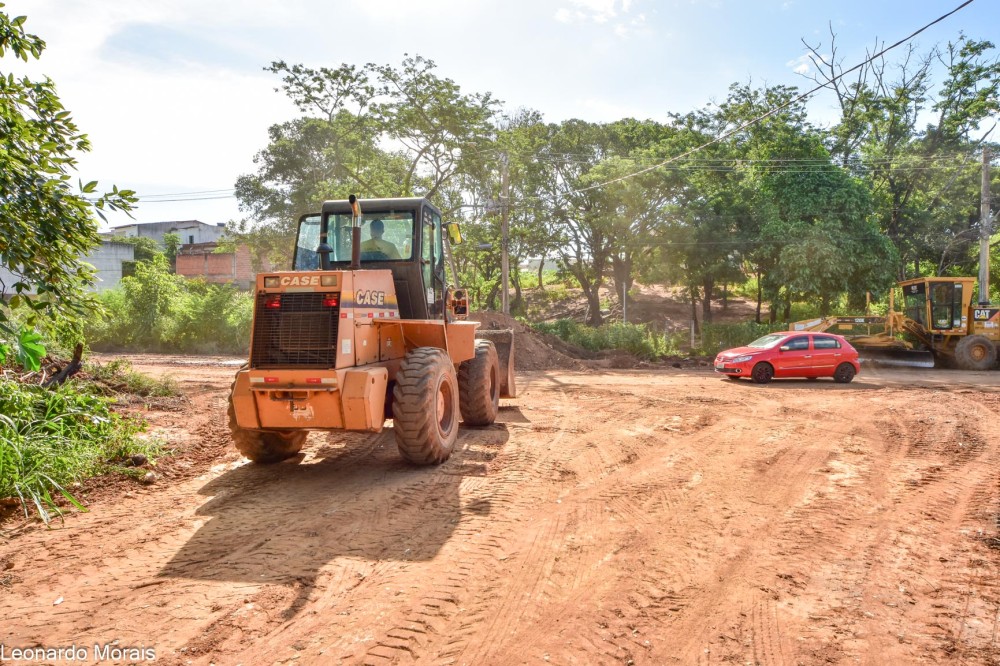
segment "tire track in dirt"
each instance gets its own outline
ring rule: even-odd
[[[265,468],[227,463],[207,475],[97,515],[70,517],[79,538],[58,541],[39,531],[16,540],[41,566],[12,570],[25,581],[0,590],[0,612],[13,611],[1,630],[48,641],[64,634],[138,639],[155,627],[162,663],[404,663],[675,663],[990,662],[996,655],[998,532],[1000,443],[993,431],[1000,395],[914,386],[780,384],[764,387],[669,371],[661,373],[533,374],[525,378],[523,398],[501,412],[502,426],[462,431],[453,460],[435,469],[415,469],[401,463],[390,435],[313,436],[303,463]],[[48,597],[57,589],[71,592],[56,609]]]

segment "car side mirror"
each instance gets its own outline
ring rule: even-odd
[[[781,345],[783,346],[779,347],[779,351],[784,352],[790,351],[791,349],[789,345]]]

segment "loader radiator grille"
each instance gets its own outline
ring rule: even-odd
[[[274,298],[274,294],[257,294],[255,320],[250,362],[252,368],[334,368],[339,317],[339,307],[323,306],[324,293],[284,293],[280,295],[280,306],[269,300]]]

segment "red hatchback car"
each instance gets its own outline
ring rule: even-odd
[[[824,333],[798,332],[780,332],[763,336],[745,346],[720,352],[714,362],[715,371],[735,380],[745,376],[757,383],[766,384],[773,378],[797,377],[806,378],[831,377],[838,383],[849,383],[860,371],[858,353],[847,340],[840,336]]]

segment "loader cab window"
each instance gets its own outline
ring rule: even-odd
[[[316,251],[320,243],[320,226],[321,218],[318,214],[300,217],[299,226],[293,263],[293,270],[317,270],[320,266],[320,259]]]
[[[961,326],[962,283],[942,282],[932,282],[930,286],[931,315],[932,319],[930,328],[934,330],[948,330]]]
[[[361,262],[405,261],[412,258],[414,218],[413,211],[364,211],[361,220]],[[330,256],[331,263],[349,263],[351,259],[352,219],[349,214],[334,214],[327,217],[328,241],[333,250]]]
[[[422,275],[429,316],[436,316],[441,314],[443,310],[444,272],[444,258],[443,254],[441,218],[437,213],[425,207],[422,216],[422,244],[421,263]]]
[[[905,305],[905,313],[908,318],[926,327],[926,295],[925,282],[903,286]]]

